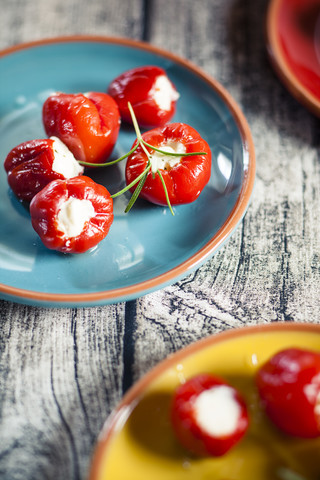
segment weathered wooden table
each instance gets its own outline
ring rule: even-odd
[[[89,2],[82,0],[1,0],[0,47],[6,48],[21,42],[62,35],[87,34],[128,37],[149,42],[189,59],[221,83],[235,99],[249,122],[255,146],[257,165],[256,182],[251,204],[243,221],[228,243],[210,260],[182,281],[133,301],[100,307],[59,309],[35,307],[0,300],[0,407],[0,477],[7,480],[84,479],[97,435],[106,417],[132,383],[169,354],[201,338],[227,329],[271,322],[290,321],[319,323],[320,255],[320,168],[320,122],[293,99],[276,77],[267,58],[264,41],[264,14],[267,4],[266,0],[93,0]]]

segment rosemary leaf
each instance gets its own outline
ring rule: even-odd
[[[142,144],[153,150],[165,155],[170,156],[184,157],[191,156],[203,155],[207,155],[207,152],[191,152],[187,153],[171,152],[165,151],[158,148],[148,143],[144,140],[141,137],[141,144]]]
[[[174,214],[170,201],[168,193],[167,188],[162,175],[159,169],[158,168],[157,172],[160,178],[165,194],[167,203],[171,213],[174,217]]]
[[[125,213],[128,213],[136,201],[142,189],[147,177],[147,172],[144,172],[145,174],[140,180],[130,199],[130,200],[125,210]]]
[[[138,176],[128,185],[121,190],[112,195],[111,194],[111,198],[115,198],[119,196],[129,190],[140,181],[143,176],[150,170],[151,166],[151,163],[149,166],[147,166],[145,170]]]
[[[78,161],[81,165],[85,166],[98,167],[104,167],[108,166],[113,165],[120,162],[132,154],[138,148],[139,144],[138,142],[131,150],[122,156],[112,161],[104,163],[99,164],[95,163],[86,162],[82,161]]]

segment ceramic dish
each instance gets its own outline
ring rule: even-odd
[[[267,19],[267,37],[268,49],[273,66],[285,85],[294,97],[316,115],[320,117],[320,0],[271,0],[268,10]]]
[[[123,71],[144,64],[155,64],[164,67],[180,93],[175,120],[188,123],[198,130],[212,148],[213,160],[211,180],[197,201],[192,204],[175,208],[175,217],[171,215],[168,208],[155,206],[139,200],[129,214],[123,214],[129,196],[123,195],[114,200],[115,219],[108,236],[95,250],[81,255],[63,255],[46,249],[32,229],[28,209],[18,202],[8,187],[5,174],[0,176],[0,294],[2,298],[35,305],[54,306],[85,306],[107,304],[136,298],[175,281],[198,267],[215,252],[234,231],[246,210],[253,187],[255,171],[254,149],[247,122],[229,94],[215,81],[189,62],[147,44],[128,40],[94,37],[73,37],[49,40],[15,47],[0,54],[1,79],[0,100],[0,149],[2,162],[13,147],[24,141],[45,136],[42,124],[41,111],[43,102],[52,91],[76,92],[91,91],[105,91],[110,81]],[[124,185],[123,165],[90,171],[90,176],[114,193]],[[133,130],[122,127],[114,153],[115,158],[129,151],[135,138]]]
[[[107,421],[99,439],[93,459],[89,480],[126,480],[148,480],[180,480],[184,479],[247,480],[255,479],[264,480],[317,480],[320,475],[320,463],[314,460],[319,456],[320,440],[302,440],[280,434],[268,421],[261,410],[254,385],[253,376],[261,364],[279,350],[292,346],[297,346],[320,351],[320,325],[285,323],[279,323],[233,330],[213,336],[192,345],[168,358],[144,377],[126,394],[121,403]],[[240,390],[247,401],[251,422],[247,435],[239,444],[222,457],[212,458],[194,458],[182,449],[173,435],[169,419],[170,403],[174,389],[185,379],[204,372],[220,375]]]

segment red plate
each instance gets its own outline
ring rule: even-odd
[[[271,0],[268,10],[267,19],[267,39],[269,55],[277,73],[292,95],[312,112],[320,117],[320,0]]]

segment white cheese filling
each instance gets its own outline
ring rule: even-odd
[[[196,399],[194,405],[197,422],[203,431],[214,437],[219,437],[232,434],[236,430],[238,422],[240,418],[241,412],[240,406],[234,397],[234,390],[228,386],[220,385],[204,391]]]
[[[150,156],[151,169],[154,174],[158,169],[169,170],[181,162],[182,156],[175,156],[163,154],[157,151],[153,151]],[[186,149],[185,145],[180,142],[170,141],[165,145],[157,147],[165,152],[172,153],[185,153]]]
[[[95,216],[95,211],[91,201],[84,199],[78,199],[74,197],[70,197],[68,200],[63,203],[57,217],[58,226],[59,230],[63,232],[67,237],[75,237],[81,234],[86,224],[91,218]]]
[[[171,109],[171,105],[172,101],[176,101],[179,97],[179,93],[175,90],[166,75],[160,75],[156,80],[151,92],[151,96],[152,95],[157,105],[163,110],[168,111]]]
[[[77,176],[83,173],[84,169],[77,161],[72,153],[68,148],[59,138],[55,137],[50,137],[53,141],[54,160],[52,166],[53,171],[62,175],[66,178],[72,178]]]

